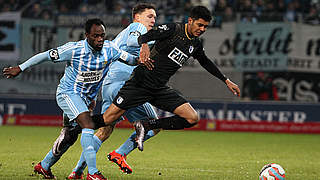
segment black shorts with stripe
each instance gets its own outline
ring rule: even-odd
[[[175,90],[167,86],[163,86],[162,88],[156,89],[151,89],[140,86],[133,81],[129,80],[125,84],[120,90],[115,98],[114,97],[113,103],[118,107],[125,110],[141,105],[146,102],[148,102],[154,106],[161,109],[169,112],[173,112],[176,108],[183,104],[189,102],[181,95]]]

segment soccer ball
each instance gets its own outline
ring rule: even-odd
[[[261,169],[259,177],[259,180],[285,180],[285,172],[283,168],[280,165],[272,163],[266,165]]]

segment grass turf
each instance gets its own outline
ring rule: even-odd
[[[137,150],[133,151],[128,157],[127,161],[133,169],[133,173],[129,175],[121,173],[117,166],[106,160],[106,153],[110,152],[115,149],[125,141],[133,131],[132,129],[115,129],[112,135],[102,146],[97,155],[97,168],[109,179],[147,179],[191,179],[238,180],[257,180],[260,169],[267,163],[276,163],[281,165],[286,171],[286,179],[295,180],[315,180],[320,178],[320,171],[318,171],[320,165],[320,135],[294,134],[252,133],[218,132],[183,131],[163,131],[145,144],[145,149],[142,153]],[[33,165],[41,161],[51,147],[55,139],[60,132],[60,128],[51,127],[0,126],[0,179],[40,179],[40,177],[33,174]],[[76,163],[81,153],[80,138],[63,156],[52,168],[53,173],[60,179],[65,179],[69,174]]]

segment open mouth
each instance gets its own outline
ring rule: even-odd
[[[201,32],[196,32],[197,36],[199,36],[204,32],[199,31]]]

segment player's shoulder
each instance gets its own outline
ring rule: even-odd
[[[128,27],[132,29],[145,28],[146,28],[142,23],[136,22],[132,22],[134,23],[130,23]]]
[[[105,40],[103,46],[103,48],[107,49],[114,48],[118,49],[117,45],[112,41],[108,40]]]
[[[58,47],[59,50],[61,51],[65,51],[72,50],[77,48],[84,47],[84,41],[80,41],[76,42],[68,42]]]
[[[202,43],[199,37],[195,37],[197,38],[194,38],[194,44],[197,46],[201,46],[202,48]]]
[[[161,24],[153,27],[153,29],[157,30],[168,31],[175,30],[177,25],[177,23],[167,23],[165,24]]]
[[[135,33],[140,33],[139,36],[142,32],[143,33],[147,32],[147,28],[141,23],[137,22],[132,22],[134,23],[131,23],[128,27],[130,34],[131,36],[131,34],[137,32]]]
[[[184,23],[176,22],[178,23],[174,23],[176,27],[178,27],[184,29],[186,24]]]

